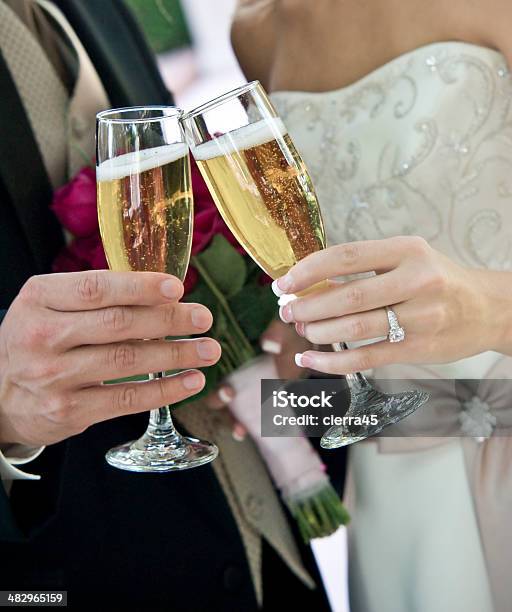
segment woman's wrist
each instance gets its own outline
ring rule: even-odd
[[[484,299],[482,333],[487,339],[488,349],[512,356],[512,272],[502,272],[482,270],[475,270],[475,277],[479,291]]]

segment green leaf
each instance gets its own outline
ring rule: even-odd
[[[198,303],[202,304],[207,307],[213,312],[217,310],[218,301],[214,295],[203,280],[200,277],[193,290],[184,297],[184,301],[188,303]]]
[[[217,234],[213,238],[211,243],[207,249],[195,257],[205,269],[211,280],[225,297],[228,298],[238,293],[246,281],[247,269],[244,258],[227,240],[224,236]]]
[[[219,339],[223,337],[227,329],[228,323],[225,315],[223,311],[219,308],[216,313],[213,324],[211,335],[215,338]]]
[[[229,301],[230,306],[235,315],[240,326],[247,337],[251,341],[256,341],[266,329],[270,323],[276,316],[278,311],[276,298],[269,285],[261,286],[256,281],[246,285],[235,295]]]

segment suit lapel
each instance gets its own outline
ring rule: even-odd
[[[108,86],[107,93],[112,106],[116,107],[155,104],[173,104],[172,97],[162,80],[154,56],[129,10],[123,0],[53,0],[67,18],[87,52],[102,82]]]

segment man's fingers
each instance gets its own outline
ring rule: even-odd
[[[110,345],[79,347],[65,354],[66,363],[67,381],[70,385],[84,386],[107,380],[111,380],[155,372],[190,368],[207,367],[217,362],[221,354],[220,345],[215,340],[208,338],[193,340],[166,341],[162,340],[124,342]]]
[[[86,411],[83,418],[90,424],[125,415],[152,410],[170,404],[175,404],[199,392],[205,384],[205,377],[201,372],[194,370],[146,382],[96,386],[82,390],[78,395],[78,406],[83,406]]]
[[[149,306],[163,304],[180,299],[183,294],[183,286],[179,279],[166,274],[153,272],[114,272],[106,270],[35,276],[28,280],[20,292],[20,299],[30,301],[51,309],[61,311],[83,311],[115,306],[145,305]]]
[[[293,266],[287,274],[273,283],[273,288],[277,295],[298,293],[321,281],[339,276],[376,271],[385,272],[397,267],[406,252],[411,252],[422,249],[425,241],[417,237],[396,237],[388,239],[364,241],[340,244],[312,254],[306,257]]]
[[[183,336],[195,334],[201,334],[207,331],[212,325],[212,315],[207,308],[199,304],[174,303],[155,306],[116,306],[77,313],[55,313],[55,317],[60,317],[59,343],[67,347],[78,346],[88,344],[101,344],[117,342],[133,339],[157,339],[169,336]]]

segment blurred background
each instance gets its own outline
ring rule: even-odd
[[[231,18],[237,0],[126,0],[139,22],[158,58],[158,63],[165,82],[174,95],[177,105],[188,110],[246,82],[231,48],[229,33]],[[313,547],[326,583],[333,612],[348,612],[346,577],[346,532],[342,528],[331,537],[314,541]]]
[[[165,82],[173,93],[178,104],[185,109],[191,108],[247,81],[240,70],[230,45],[229,32],[231,18],[236,0],[217,0],[213,1],[197,0],[125,0],[137,18],[158,58],[158,62]]]

